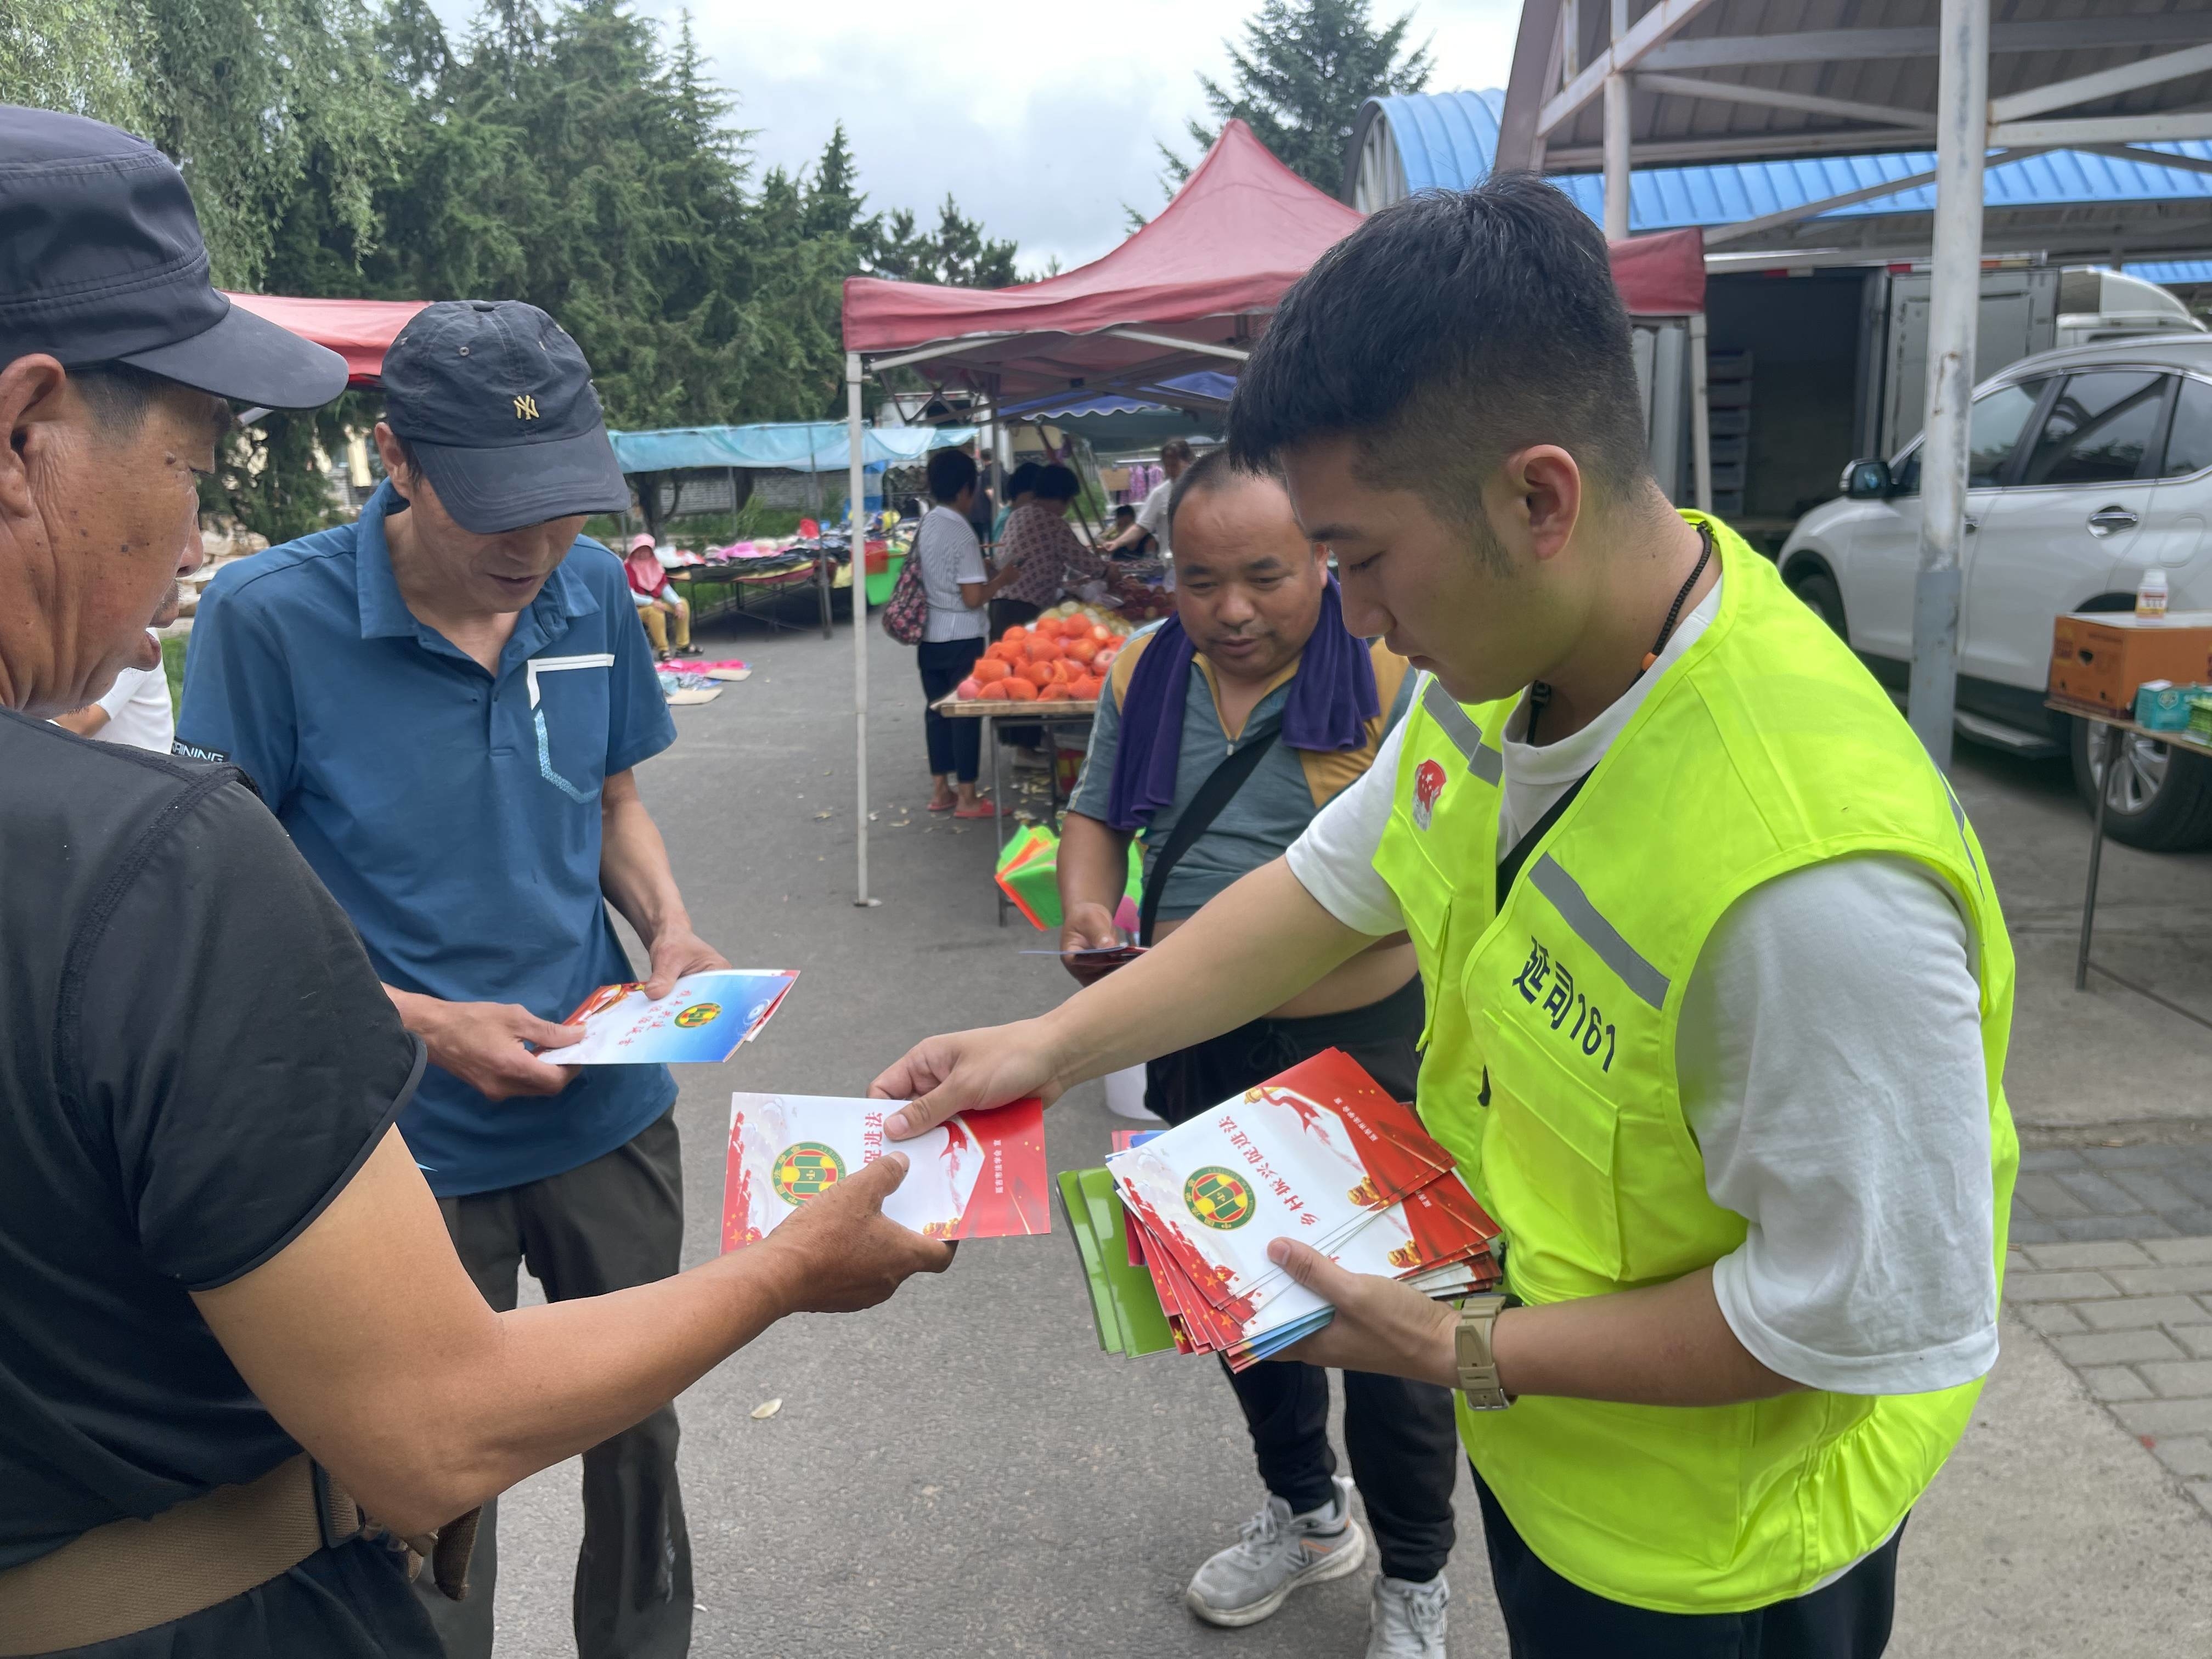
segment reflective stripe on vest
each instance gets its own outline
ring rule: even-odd
[[[1548,852],[1537,860],[1528,873],[1531,884],[1548,899],[1570,927],[1625,983],[1655,1010],[1663,1007],[1669,988],[1669,978],[1644,959],[1595,908],[1582,889]]]
[[[1468,763],[1468,769],[1490,785],[1498,785],[1502,776],[1502,751],[1482,747],[1482,729],[1432,676],[1426,682],[1420,702]]]
[[[1463,709],[1431,678],[1406,722],[1394,810],[1374,860],[1406,916],[1430,999],[1418,1107],[1507,1235],[1510,1287],[1534,1304],[1668,1281],[1710,1265],[1741,1246],[1747,1223],[1708,1197],[1702,1157],[1682,1115],[1674,1054],[1683,988],[1717,919],[1752,886],[1826,859],[1877,851],[1911,858],[1942,878],[1968,918],[1980,990],[1995,1196],[1993,1275],[2000,1270],[2017,1146],[2001,1087],[2014,975],[2010,945],[1966,815],[1884,693],[1838,638],[1781,586],[1772,565],[1714,522],[1723,577],[1717,617],[1656,685],[1497,907],[1498,774],[1474,764],[1480,733],[1503,732],[1510,702]],[[1517,1529],[1547,1565],[1597,1595],[1659,1611],[1707,1613],[1747,1609],[1799,1595],[1879,1545],[1925,1488],[1965,1425],[1978,1383],[1931,1394],[1871,1398],[1808,1390],[1730,1407],[1662,1408],[1528,1396],[1504,1413],[1461,1413],[1462,1438]]]

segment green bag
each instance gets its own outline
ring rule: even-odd
[[[1057,886],[1058,837],[1048,827],[1024,823],[1000,850],[994,880],[1008,899],[1035,927],[1056,933],[1063,921]],[[1133,840],[1129,850],[1128,876],[1122,913],[1116,917],[1132,932],[1142,889],[1142,858],[1140,844]]]

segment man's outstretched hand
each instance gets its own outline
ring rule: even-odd
[[[904,1153],[889,1152],[811,1199],[753,1249],[774,1251],[786,1264],[787,1312],[842,1312],[859,1311],[886,1301],[906,1279],[919,1272],[942,1273],[951,1264],[954,1246],[927,1238],[882,1214],[883,1203],[902,1184],[908,1166]]]
[[[1111,909],[1094,902],[1079,902],[1066,907],[1060,937],[1062,966],[1080,983],[1087,986],[1112,970],[1112,967],[1102,967],[1082,962],[1073,953],[1110,949],[1123,943]]]
[[[910,1139],[960,1112],[993,1109],[1035,1094],[1048,1106],[1062,1091],[1055,1062],[1033,1020],[927,1038],[877,1078],[867,1089],[870,1098],[904,1100],[908,1103],[886,1119],[886,1130],[892,1139]]]

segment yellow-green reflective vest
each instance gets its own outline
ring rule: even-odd
[[[1961,807],[1882,690],[1829,629],[1783,586],[1773,567],[1718,521],[1710,522],[1723,574],[1718,616],[1653,687],[1573,802],[1529,854],[1500,910],[1494,897],[1503,726],[1513,702],[1462,707],[1429,678],[1406,724],[1393,814],[1374,860],[1405,914],[1429,997],[1418,1109],[1508,1236],[1508,1287],[1534,1304],[1666,1282],[1716,1261],[1744,1242],[1746,1220],[1713,1203],[1680,1099],[1674,1054],[1681,998],[1710,931],[1739,896],[1787,871],[1849,854],[1881,852],[1914,858],[1947,881],[1975,931],[1995,1186],[1996,1271],[2001,1271],[2018,1146],[2001,1087],[2014,991],[2014,960],[1984,860]],[[1747,1609],[1800,1595],[1881,1543],[1925,1488],[1960,1435],[1980,1387],[1978,1382],[1921,1395],[1861,1396],[1809,1390],[1721,1408],[1651,1407],[1537,1396],[1459,1420],[1471,1457],[1532,1549],[1555,1571],[1596,1594],[1652,1610],[1698,1613]]]

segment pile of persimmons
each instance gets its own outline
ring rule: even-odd
[[[1071,615],[1045,615],[1029,626],[1010,628],[992,645],[954,694],[958,700],[1003,700],[1015,702],[1096,702],[1123,641],[1121,634],[1078,611]]]

